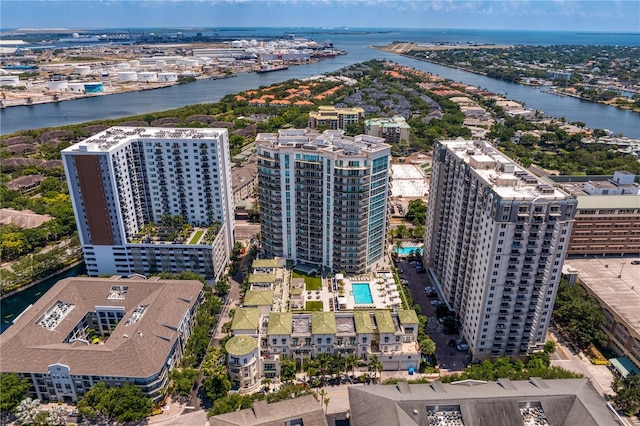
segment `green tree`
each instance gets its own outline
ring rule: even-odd
[[[583,288],[578,285],[571,285],[565,280],[561,280],[553,312],[553,316],[555,320],[567,334],[572,341],[581,349],[585,349],[593,343],[597,345],[604,346],[606,342],[606,336],[600,327],[604,324],[605,318],[597,302],[593,297],[589,296]]]
[[[428,338],[424,338],[419,341],[419,346],[421,353],[425,355],[430,356],[434,355],[436,351],[436,345],[434,341],[432,339]]]
[[[175,368],[170,374],[172,394],[186,396],[190,393],[198,379],[199,374],[198,370],[186,368],[182,369]]]
[[[280,365],[280,377],[282,381],[286,381],[293,380],[296,374],[296,366],[295,362],[292,358],[286,357],[282,357]]]
[[[405,218],[411,222],[415,225],[419,225],[424,226],[426,223],[426,219],[427,207],[422,199],[416,199],[409,201],[407,211]]]
[[[640,415],[640,376],[636,375],[630,375],[623,379],[615,379],[612,384],[612,388],[617,394],[611,398],[617,409],[623,412],[627,416]]]
[[[373,372],[374,374],[374,380],[377,376],[377,373],[382,371],[383,369],[383,365],[382,361],[380,361],[376,355],[372,355],[369,360],[368,367],[369,371]]]
[[[29,381],[19,377],[14,373],[2,373],[0,376],[0,412],[10,411],[17,406],[23,400],[27,397],[27,391],[30,386]]]
[[[111,421],[116,420],[120,422],[140,420],[150,415],[152,404],[151,399],[144,396],[141,389],[129,383],[121,387],[107,387],[103,382],[99,382],[82,397],[78,403],[78,411],[82,414],[91,417],[103,417]]]
[[[556,352],[556,347],[557,347],[555,342],[551,340],[548,341],[544,343],[543,352],[549,355],[550,355]]]

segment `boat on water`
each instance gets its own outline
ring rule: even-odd
[[[264,73],[285,70],[289,68],[289,66],[285,64],[276,65],[270,64],[262,64],[258,70],[255,71],[258,73]]]

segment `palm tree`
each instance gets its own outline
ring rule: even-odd
[[[377,376],[377,372],[381,372],[383,368],[383,363],[378,359],[376,355],[372,355],[369,361],[368,367],[369,371],[373,372],[374,374],[374,380]]]
[[[351,368],[352,372],[352,375],[355,376],[355,369],[359,364],[360,360],[359,359],[356,355],[352,353],[351,355],[350,353],[346,359],[346,363],[348,368]]]
[[[322,387],[318,393],[318,394],[320,398],[320,404],[321,406],[327,394],[325,390]]]
[[[436,350],[436,346],[435,342],[431,339],[429,338],[425,338],[421,340],[420,339],[419,346],[420,350],[424,355],[431,356],[435,354]]]
[[[322,375],[322,383],[324,386],[325,376],[329,367],[331,363],[331,358],[330,354],[322,353],[318,355],[316,359],[317,363]]]
[[[328,409],[328,405],[330,400],[330,398],[326,397],[322,399],[324,400],[323,401],[325,406],[325,413],[326,413]]]
[[[270,390],[270,386],[272,382],[273,381],[269,378],[266,377],[261,380],[261,384],[265,387],[267,392],[271,391]]]
[[[19,421],[23,424],[29,424],[34,423],[40,411],[40,407],[41,403],[38,399],[33,399],[28,397],[19,404],[16,410],[16,416]]]

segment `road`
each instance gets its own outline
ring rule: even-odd
[[[463,370],[467,363],[467,352],[459,351],[454,347],[449,347],[448,343],[451,339],[460,340],[460,335],[448,335],[443,332],[443,326],[439,323],[435,313],[435,306],[431,305],[432,298],[428,298],[424,289],[425,286],[433,286],[426,273],[417,273],[414,267],[407,261],[398,263],[398,267],[403,270],[402,277],[409,282],[408,286],[413,299],[421,308],[421,312],[428,317],[427,328],[426,332],[436,344],[436,357],[442,373],[457,372]]]

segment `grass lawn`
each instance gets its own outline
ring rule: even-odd
[[[205,231],[203,230],[198,230],[189,242],[189,244],[197,244],[200,239],[201,238]]]
[[[293,278],[305,278],[305,286],[306,290],[312,290],[310,291],[320,290],[322,287],[322,279],[319,277],[313,277],[294,271],[293,270],[292,275]]]
[[[307,301],[305,304],[305,310],[310,311],[323,311],[323,302],[321,301]]]

